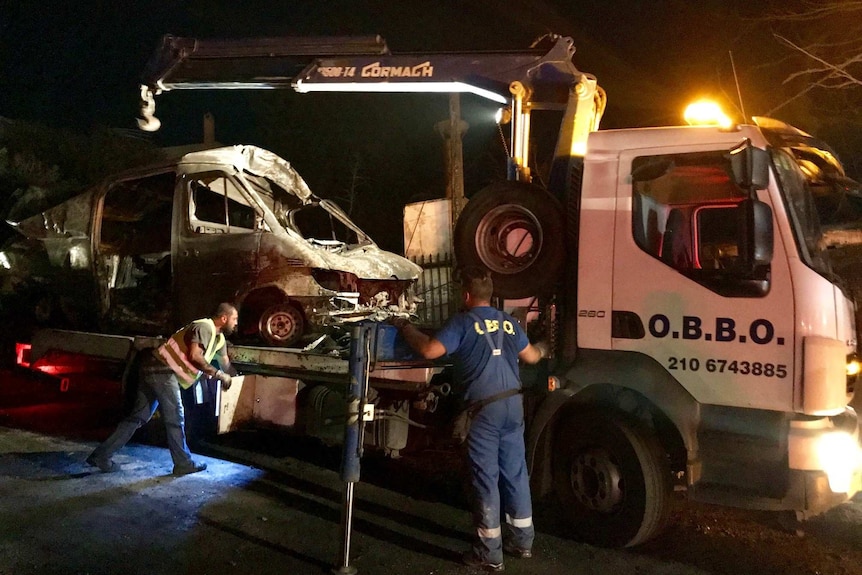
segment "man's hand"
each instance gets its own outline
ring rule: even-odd
[[[535,343],[529,344],[518,354],[520,360],[528,364],[533,364],[537,363],[542,359],[548,357],[550,352],[550,348],[547,342],[543,341]]]
[[[539,341],[539,342],[532,344],[539,352],[540,356],[540,359],[549,357],[549,347],[547,341]]]
[[[218,370],[214,377],[221,382],[222,386],[222,390],[226,391],[230,388],[232,383],[232,379],[230,375],[226,373],[221,370]]]

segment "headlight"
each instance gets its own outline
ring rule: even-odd
[[[853,474],[860,464],[862,456],[858,443],[854,437],[847,433],[839,431],[823,434],[819,439],[818,452],[822,468],[827,475],[831,491],[838,493],[846,493],[850,491]]]
[[[847,356],[846,371],[846,378],[847,394],[849,395],[854,393],[856,382],[862,369],[862,362],[857,354],[854,353]]]

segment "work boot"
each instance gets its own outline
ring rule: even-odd
[[[504,571],[504,565],[502,562],[498,563],[491,563],[484,561],[476,556],[471,550],[464,553],[462,558],[465,565],[491,572],[500,572]]]
[[[503,548],[504,553],[515,557],[521,559],[527,559],[532,558],[532,554],[531,549],[526,549],[518,547],[513,544],[506,542],[508,543],[504,543]]]
[[[203,462],[191,462],[191,466],[174,466],[172,474],[175,476],[182,476],[203,471],[207,469],[207,464]]]
[[[120,465],[109,458],[100,458],[92,454],[86,458],[86,463],[91,466],[98,467],[102,473],[110,473],[120,471],[121,467]]]

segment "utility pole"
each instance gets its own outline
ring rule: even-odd
[[[445,147],[445,160],[447,177],[446,192],[446,197],[451,203],[451,221],[452,229],[466,202],[464,192],[463,169],[463,154],[462,139],[470,125],[461,119],[460,98],[460,93],[450,93],[449,98],[449,118],[436,124],[436,129],[443,138]]]

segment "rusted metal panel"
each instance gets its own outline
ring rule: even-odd
[[[231,346],[231,360],[241,371],[273,375],[277,374],[312,381],[340,381],[347,382],[349,374],[347,358],[337,351],[330,354],[313,353],[299,349],[274,348],[251,346]],[[426,360],[414,361],[379,361],[373,363],[369,372],[369,378],[376,383],[388,382],[411,387],[427,385],[431,379],[442,367],[441,363]]]
[[[36,239],[57,238],[86,238],[90,236],[91,228],[93,199],[95,191],[91,190],[58,205],[48,209],[41,213],[13,224],[18,231],[25,235]]]
[[[66,266],[72,269],[89,269],[92,260],[91,243],[92,210],[94,192],[90,191],[34,216],[13,224],[14,228],[26,236],[43,242],[51,265],[59,267]]]
[[[277,371],[295,376],[310,375],[335,375],[347,377],[348,371],[348,362],[339,356],[303,352],[299,349],[274,348],[251,346],[233,346],[231,350],[232,363],[238,366],[245,367],[258,372],[273,372]]]
[[[291,427],[296,423],[297,407],[297,396],[301,383],[297,378],[255,376],[255,382],[254,420],[282,427]]]
[[[310,202],[313,195],[307,184],[289,162],[271,152],[255,146],[243,145],[231,146],[192,152],[185,155],[177,162],[179,174],[189,174],[204,171],[218,165],[235,167],[239,172],[246,171],[255,175],[268,178],[272,180],[305,203]]]

